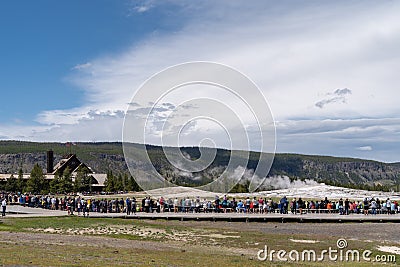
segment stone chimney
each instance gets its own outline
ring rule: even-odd
[[[52,173],[54,170],[54,157],[53,152],[54,151],[51,150],[47,151],[47,173]]]

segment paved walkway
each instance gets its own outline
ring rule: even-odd
[[[380,215],[374,215],[353,214],[349,215],[329,214],[315,214],[317,213],[299,215],[287,214],[254,214],[232,213],[171,213],[167,212],[163,213],[142,213],[142,212],[135,215],[130,215],[111,213],[104,214],[102,213],[91,213],[90,217],[116,218],[137,219],[150,219],[179,220],[183,221],[187,220],[198,221],[222,221],[235,222],[235,221],[250,222],[310,222],[314,223],[323,222],[396,222],[400,223],[400,214],[392,215],[388,215],[384,214]]]
[[[25,207],[18,205],[8,205],[6,211],[6,217],[36,217],[57,216],[63,216],[67,215],[67,211],[61,211],[49,210],[38,208],[33,208]]]
[[[322,222],[389,222],[400,223],[400,214],[390,215],[383,214],[379,215],[374,215],[352,214],[347,216],[338,214],[312,213],[300,215],[286,214],[283,215],[275,213],[271,214],[257,214],[235,213],[172,213],[168,212],[160,213],[145,213],[141,212],[127,216],[125,213],[96,213],[92,212],[89,217],[104,218],[114,218],[137,219],[149,219],[153,220],[157,219],[172,220],[179,220],[184,221],[188,220],[197,221],[223,221],[234,222],[236,221],[247,222],[311,222],[315,223]],[[62,216],[67,216],[67,211],[57,211],[38,208],[30,208],[17,205],[12,205],[7,207],[7,212],[6,217],[10,218],[17,217],[39,217]]]

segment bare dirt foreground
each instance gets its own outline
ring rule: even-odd
[[[49,218],[13,218],[3,219],[0,223],[0,263],[4,266],[160,266],[303,266],[332,266],[336,265],[359,266],[381,266],[382,262],[375,262],[375,255],[395,255],[395,261],[400,262],[400,228],[398,224],[384,223],[338,223],[334,224],[272,223],[220,222],[192,221],[132,220],[109,218],[47,217]],[[256,253],[267,245],[269,250],[314,250],[319,252],[330,247],[337,249],[337,239],[346,239],[348,249],[372,250],[371,262],[364,261],[356,262],[332,261],[326,257],[323,262],[298,261],[259,261]],[[397,264],[393,261],[384,263],[388,266]]]

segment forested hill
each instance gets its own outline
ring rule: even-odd
[[[314,156],[294,154],[276,154],[269,176],[284,175],[292,179],[310,179],[331,184],[372,189],[384,189],[397,188],[400,181],[400,163],[384,163],[375,161],[358,159],[322,156]],[[30,172],[37,162],[44,170],[46,166],[46,151],[53,150],[56,162],[64,155],[72,153],[77,154],[78,158],[92,168],[95,172],[104,173],[111,169],[114,173],[124,173],[128,172],[123,155],[122,144],[118,142],[108,143],[104,142],[90,143],[71,143],[67,145],[63,143],[44,143],[13,141],[0,141],[0,173],[16,173],[21,167],[24,172]],[[184,175],[179,178],[179,172],[174,172],[174,167],[169,164],[164,155],[160,146],[149,146],[148,152],[158,171],[163,174],[175,175],[174,180],[183,185],[195,185]],[[219,149],[211,168],[222,169],[229,162],[230,150]],[[251,152],[247,168],[254,169],[257,165],[258,152]],[[180,148],[194,159],[199,157],[199,149],[194,147]],[[213,179],[207,172],[200,174],[206,179]]]

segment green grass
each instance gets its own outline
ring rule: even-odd
[[[105,227],[134,227],[138,229],[159,229],[165,231],[156,238],[152,237],[141,237],[136,235],[118,234],[102,235],[103,245],[90,244],[91,236],[73,235],[74,240],[83,240],[81,245],[79,242],[65,243],[55,242],[63,239],[64,234],[41,234],[42,241],[36,239],[30,240],[32,234],[27,235],[27,239],[16,240],[11,242],[3,239],[0,232],[0,265],[71,266],[172,266],[311,266],[306,262],[259,262],[255,253],[266,245],[275,250],[283,249],[287,251],[295,249],[299,251],[312,249],[318,252],[329,247],[335,248],[337,236],[329,236],[322,232],[317,234],[302,234],[300,231],[286,234],[269,232],[268,234],[254,228],[247,229],[246,226],[251,224],[240,223],[224,224],[170,221],[159,220],[155,221],[108,218],[56,217],[54,218],[11,218],[3,219],[0,224],[0,230],[6,234],[10,232],[15,233],[27,233],[34,229],[54,228],[59,229],[75,229]],[[362,251],[368,249],[373,251],[373,257],[379,253],[376,249],[377,241],[367,242],[356,240],[351,240],[349,235],[344,237],[348,240],[348,247]],[[177,241],[166,238],[166,234],[170,235],[176,233],[186,233],[190,236],[196,238],[186,241]],[[305,239],[320,240],[315,244],[294,243],[288,239]],[[338,264],[349,266],[381,266],[377,263],[361,262],[360,263]],[[337,266],[338,263],[326,261],[321,263],[313,263],[313,266]],[[121,240],[122,246],[113,246],[109,240]],[[215,234],[238,237],[214,238]],[[55,237],[50,242],[47,238]],[[132,248],[129,244],[136,244]],[[97,236],[95,241],[99,242]]]
[[[55,217],[49,218],[45,217],[31,218],[22,218],[4,219],[2,226],[10,227],[15,231],[23,231],[28,228],[59,228],[63,229],[72,228],[79,228],[99,226],[113,224],[127,225],[133,223],[130,221],[121,219],[105,218],[92,218],[88,219],[80,217],[71,216],[67,217]]]

